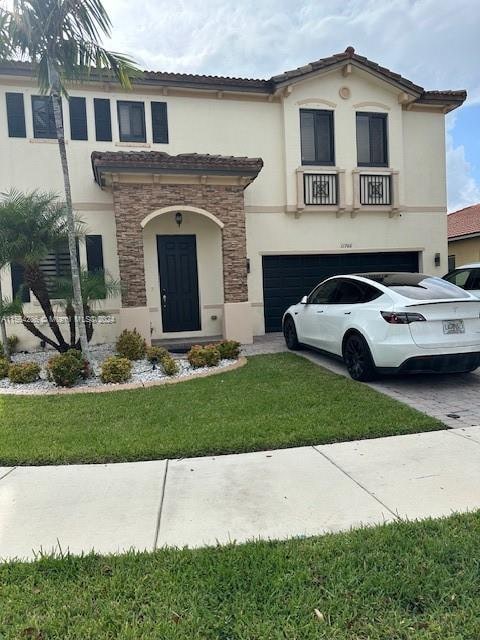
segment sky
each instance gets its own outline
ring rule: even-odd
[[[467,89],[468,99],[464,106],[447,116],[447,141],[448,207],[452,211],[480,201],[480,74],[478,67],[480,56],[480,0],[167,0],[103,0],[113,22],[112,39],[105,43],[114,50],[130,54],[141,68],[159,71],[170,71],[255,78],[265,78],[341,51],[351,44],[359,54],[385,66],[427,89]]]

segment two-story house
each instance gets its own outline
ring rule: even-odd
[[[105,269],[125,286],[121,298],[102,303],[116,321],[96,329],[95,340],[112,340],[123,327],[135,327],[149,339],[224,336],[250,342],[255,335],[280,330],[283,311],[330,274],[385,270],[420,271],[441,275],[447,270],[447,236],[444,115],[464,103],[465,91],[429,91],[359,55],[349,46],[346,51],[264,80],[167,73],[143,72],[130,92],[121,90],[117,84],[93,73],[85,83],[72,85],[70,101],[64,100],[63,110],[75,210],[87,227],[86,239],[80,243],[80,261],[86,269]],[[62,190],[63,185],[49,99],[40,95],[28,64],[12,63],[0,67],[0,188]],[[3,289],[8,297],[18,289],[22,275],[14,268],[3,273]],[[51,273],[65,265],[65,254],[45,262]],[[15,327],[25,345],[33,346],[35,340]],[[34,299],[25,303],[29,314],[39,313]]]

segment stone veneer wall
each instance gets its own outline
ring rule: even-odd
[[[223,273],[225,302],[243,302],[248,301],[247,280],[245,216],[243,185],[232,186],[177,184],[127,184],[116,182],[113,187],[113,194],[120,273],[121,280],[126,289],[122,296],[123,307],[138,307],[147,305],[145,282],[143,242],[143,231],[140,225],[145,216],[155,210],[170,206],[178,206],[180,212],[183,206],[192,206],[204,209],[216,216],[225,225],[222,231]]]

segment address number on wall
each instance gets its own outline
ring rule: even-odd
[[[342,243],[340,246],[340,248],[352,248],[353,246],[353,244],[351,243]]]

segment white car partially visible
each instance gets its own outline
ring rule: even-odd
[[[445,280],[468,291],[473,295],[480,299],[480,263],[471,263],[459,267],[451,271],[447,275],[443,276]]]
[[[373,380],[378,373],[425,372],[453,373],[470,372],[480,366],[480,300],[468,292],[443,279],[423,274],[407,273],[367,273],[355,275],[336,276],[323,281],[307,296],[286,311],[283,318],[283,331],[288,348],[295,350],[304,346],[311,347],[343,359],[352,378],[363,381]]]

